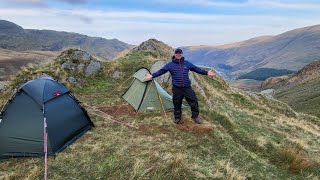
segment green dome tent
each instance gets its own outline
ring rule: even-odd
[[[20,87],[18,91],[14,94],[3,108],[0,114],[0,160],[3,159],[23,157],[32,157],[50,155],[54,155],[57,153],[62,151],[86,132],[94,126],[85,110],[84,110],[76,99],[65,86],[49,77],[45,77],[30,81]]]
[[[173,107],[172,96],[167,93],[158,83],[154,80],[145,81],[144,78],[146,74],[150,74],[149,70],[145,68],[141,68],[133,75],[134,79],[129,87],[122,96],[137,112],[158,111],[168,111],[173,110],[174,106]]]

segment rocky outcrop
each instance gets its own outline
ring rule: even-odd
[[[166,73],[163,75],[156,78],[154,79],[160,84],[167,83],[171,85],[171,76],[169,72],[167,73]],[[167,62],[162,60],[158,60],[160,61],[156,61],[152,66],[150,70],[151,73],[153,73],[157,71],[163,67]]]
[[[76,50],[78,51],[74,51],[72,54],[73,57],[79,59],[81,59],[85,61],[90,61],[92,58],[92,56],[86,52],[84,51]]]
[[[100,62],[96,60],[89,54],[87,52],[76,49],[69,49],[63,52],[62,52],[60,56],[56,59],[56,61],[60,61],[61,65],[61,69],[67,70],[72,72],[84,73],[85,76],[89,76],[97,74],[100,70],[102,66]],[[78,80],[71,77],[67,77],[67,81],[73,84],[76,84],[74,83]]]
[[[150,39],[142,43],[138,46],[133,49],[133,51],[142,51],[151,52],[156,58],[161,59],[168,59],[172,56],[173,52],[173,48],[166,44],[162,42],[155,39]]]

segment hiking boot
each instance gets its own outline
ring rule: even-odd
[[[196,118],[192,118],[194,122],[198,124],[202,124],[204,122],[198,117]]]
[[[181,122],[181,118],[175,118],[174,121],[175,124],[180,124]]]

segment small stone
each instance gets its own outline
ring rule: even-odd
[[[112,77],[116,79],[120,78],[121,77],[123,73],[117,70],[114,72],[113,73]]]
[[[68,77],[67,80],[69,82],[72,84],[77,84],[77,79],[73,77]]]

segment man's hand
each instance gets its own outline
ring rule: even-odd
[[[154,77],[150,74],[147,74],[144,78],[144,80],[150,80]]]
[[[207,75],[211,77],[217,76],[215,75],[217,74],[213,71],[212,70],[208,71],[208,74]]]

